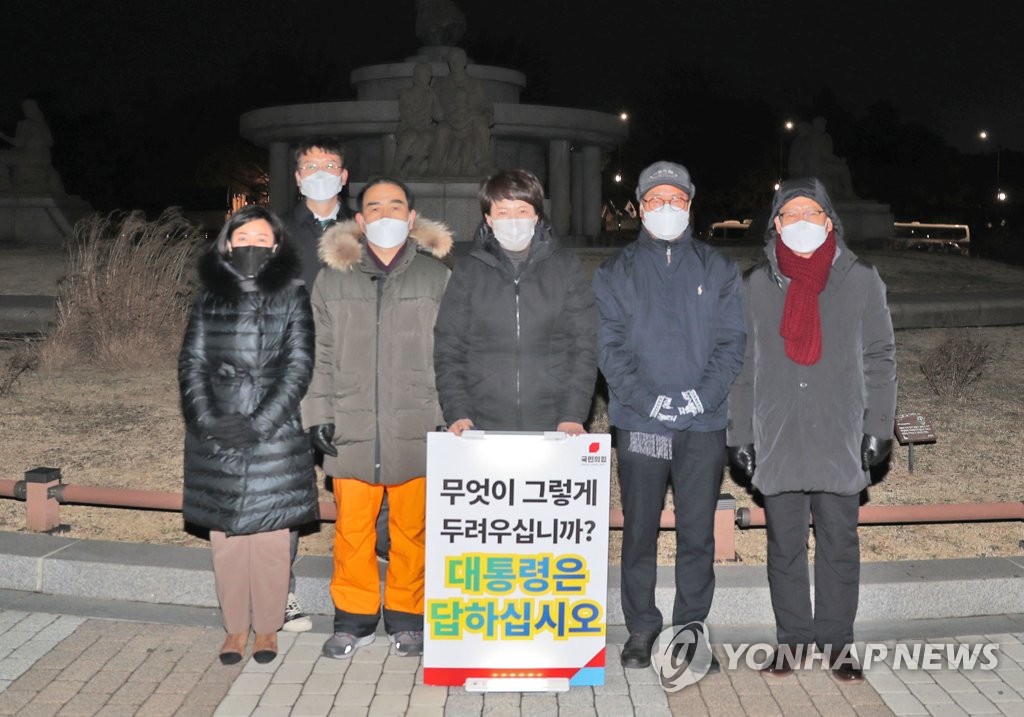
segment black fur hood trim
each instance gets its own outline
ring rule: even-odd
[[[200,257],[198,268],[199,279],[206,290],[214,294],[234,300],[241,296],[243,279],[230,266],[227,259],[219,253],[214,245]],[[262,292],[270,294],[279,292],[288,286],[301,275],[299,257],[287,242],[281,242],[277,251],[262,268],[255,278],[256,287]]]

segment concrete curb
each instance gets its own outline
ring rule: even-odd
[[[0,532],[0,558],[5,568],[0,575],[0,588],[48,594],[198,607],[217,607],[209,550],[199,548],[68,539],[55,536]],[[858,620],[866,622],[968,617],[1024,613],[1024,557],[867,563],[863,565]],[[709,623],[722,626],[770,625],[774,622],[764,566],[716,565],[717,587]],[[316,615],[333,614],[328,584],[333,562],[328,556],[304,556],[296,563],[296,589],[303,608]],[[624,624],[619,596],[620,575],[617,565],[609,570],[608,625],[617,626]],[[657,602],[667,620],[671,616],[674,593],[672,568],[659,568]]]

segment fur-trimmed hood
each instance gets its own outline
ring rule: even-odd
[[[242,282],[248,282],[235,272],[229,264],[227,259],[218,252],[215,244],[200,257],[198,268],[199,279],[204,287],[212,293],[236,301],[244,291]],[[280,242],[278,251],[273,254],[254,279],[255,285],[258,290],[265,293],[275,293],[284,289],[299,277],[301,269],[297,254],[288,242]]]
[[[319,253],[320,258],[328,267],[341,271],[349,271],[361,261],[365,253],[364,234],[355,220],[349,220],[334,225],[325,232],[320,240]],[[408,238],[414,243],[416,250],[428,252],[436,258],[441,259],[451,252],[453,244],[453,238],[450,230],[445,224],[417,216]]]

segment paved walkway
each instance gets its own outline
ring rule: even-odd
[[[704,715],[931,715],[1024,715],[1024,631],[928,639],[928,643],[999,644],[997,669],[948,669],[925,671],[894,667],[895,642],[889,641],[886,664],[873,664],[863,685],[837,684],[826,670],[810,669],[783,679],[764,678],[739,658],[735,667],[670,694],[663,691],[653,670],[623,670],[618,663],[618,639],[610,640],[605,686],[573,689],[564,694],[470,694],[461,689],[423,686],[420,660],[395,656],[383,636],[346,662],[321,658],[319,649],[326,636],[324,620],[317,620],[315,631],[298,635],[281,633],[279,658],[264,666],[249,660],[233,667],[220,666],[217,655],[223,636],[215,611],[171,609],[167,615],[179,624],[88,616],[98,613],[95,602],[65,598],[45,607],[52,612],[22,610],[23,605],[48,602],[37,594],[0,591],[0,715],[39,717],[55,715],[161,715],[243,717],[342,715],[477,716],[528,715],[532,717]],[[126,618],[151,615],[162,607],[114,602],[103,611],[120,613]],[[1022,626],[1024,616],[1008,616],[1001,624]],[[715,649],[726,668],[729,654],[718,644]],[[914,642],[903,640],[900,644],[912,651]]]

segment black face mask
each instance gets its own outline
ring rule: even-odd
[[[274,253],[274,249],[270,247],[256,246],[243,246],[233,248],[228,258],[232,266],[243,276],[247,278],[252,278],[256,276],[264,265]]]

